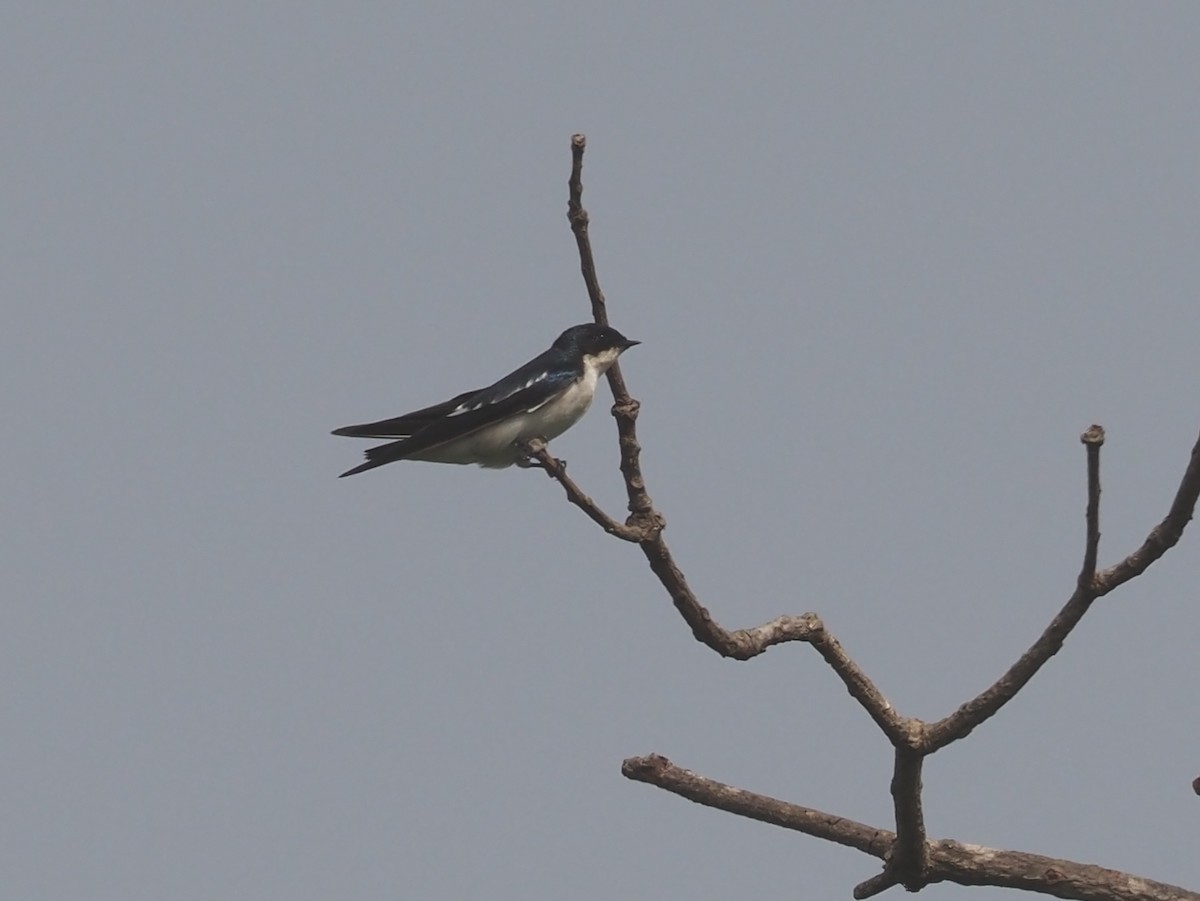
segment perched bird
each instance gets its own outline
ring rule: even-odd
[[[549,349],[489,387],[460,394],[444,402],[391,419],[334,429],[333,435],[398,440],[366,450],[366,462],[341,474],[345,477],[398,460],[407,459],[502,468],[516,464],[531,465],[524,445],[532,439],[552,440],[576,423],[590,407],[600,375],[610,368],[623,351],[641,342],[628,339],[612,327],[581,323],[564,331]]]

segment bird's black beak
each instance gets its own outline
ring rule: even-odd
[[[622,351],[626,350],[643,342],[637,340],[625,339],[620,347]]]

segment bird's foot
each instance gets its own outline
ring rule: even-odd
[[[535,468],[546,470],[548,475],[552,475],[541,461],[536,459],[535,455],[546,447],[545,442],[540,439],[534,439],[527,442],[518,442],[517,446],[522,455],[516,461],[517,467],[526,469]],[[567,461],[557,458],[552,458],[556,467],[561,471],[566,471]]]

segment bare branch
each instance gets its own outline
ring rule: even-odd
[[[569,191],[568,218],[578,246],[582,273],[592,306],[594,320],[601,325],[608,325],[605,299],[599,285],[588,233],[590,217],[582,205],[582,173],[583,157],[586,147],[586,136],[578,133],[571,136],[572,160],[572,169],[568,184]]]
[[[601,511],[546,453],[535,454],[548,473],[562,485],[569,499],[610,534],[640,545],[651,567],[696,638],[722,656],[747,661],[774,645],[790,641],[809,641],[842,679],[848,689],[895,745],[913,747],[919,725],[900,717],[882,695],[813,614],[781,617],[762,626],[732,632],[721,627],[695,596],[662,537],[666,519],[654,508],[640,469],[640,447],[635,430],[639,403],[630,397],[616,365],[608,373],[615,400],[613,412],[618,428],[622,471],[629,500],[630,517],[623,526]],[[583,134],[572,135],[572,169],[569,181],[568,218],[579,249],[582,272],[597,323],[607,323],[606,301],[599,285],[588,229],[591,218],[582,205],[582,163],[587,140]]]
[[[1094,570],[1099,538],[1099,450],[1104,438],[1103,428],[1093,425],[1081,438],[1087,448],[1089,493],[1087,536],[1084,565],[1074,594],[1038,639],[996,683],[949,715],[927,729],[927,753],[965,736],[997,712],[1022,689],[1046,662],[1060,650],[1066,638],[1082,618],[1094,600],[1141,573],[1178,541],[1193,513],[1200,491],[1200,438],[1193,448],[1190,461],[1170,510],[1164,520],[1152,530],[1142,547],[1115,566],[1085,580],[1086,573]]]
[[[1087,499],[1085,551],[1074,594],[1034,644],[994,685],[933,725],[900,716],[813,613],[780,617],[757,628],[729,631],[719,625],[690,588],[662,536],[666,519],[654,508],[642,475],[636,425],[640,405],[629,394],[618,365],[608,371],[630,515],[624,525],[608,515],[567,476],[562,466],[541,444],[529,451],[562,486],[569,500],[610,534],[640,546],[650,566],[697,639],[725,657],[746,661],[776,644],[798,640],[812,645],[896,748],[891,788],[897,831],[893,833],[710,780],[657,756],[626,759],[621,770],[627,778],[653,784],[696,802],[856,848],[886,861],[883,872],[857,886],[854,897],[864,899],[898,884],[913,892],[932,882],[951,881],[965,885],[998,885],[1081,899],[1144,898],[1148,901],[1200,901],[1200,897],[1177,888],[1088,865],[1034,855],[927,839],[922,806],[922,769],[925,756],[968,734],[1010,701],[1060,648],[1095,599],[1138,575],[1179,541],[1200,496],[1200,438],[1169,512],[1139,549],[1115,566],[1097,574],[1099,544],[1100,450],[1105,438],[1103,427],[1094,424],[1081,437],[1087,452]],[[582,167],[586,137],[573,135],[568,214],[596,323],[608,324],[606,302],[599,285],[589,234],[590,217],[582,204]]]
[[[931,871],[930,882],[947,881],[962,885],[986,885],[1026,890],[1079,901],[1200,901],[1200,895],[1180,887],[1101,867],[1024,852],[1002,850],[945,840],[930,843]]]
[[[921,853],[928,856],[927,871],[918,884],[903,883],[911,890],[942,881],[965,885],[985,885],[1015,888],[1084,901],[1200,901],[1200,895],[1179,887],[1088,864],[1028,853],[983,847],[946,840],[924,841]],[[887,862],[884,872],[862,883],[854,892],[854,898],[866,898],[902,881],[894,866],[898,834],[800,805],[793,804],[721,783],[680,767],[659,754],[626,759],[621,766],[624,777],[654,785],[696,803],[847,846]]]
[[[574,481],[567,476],[561,462],[551,456],[543,442],[530,442],[528,449],[530,455],[539,461],[547,474],[562,485],[569,501],[582,509],[585,514],[610,534],[623,540],[636,543],[645,537],[644,530],[619,523],[598,507],[593,500],[582,491]]]
[[[926,884],[929,865],[926,831],[923,815],[921,774],[924,757],[920,752],[898,747],[895,754],[894,771],[891,787],[895,814],[897,838],[887,869],[910,891],[916,891]]]
[[[822,627],[820,633],[813,638],[812,644],[843,682],[851,695],[867,712],[895,747],[921,748],[924,736],[923,732],[924,724],[917,720],[905,718],[897,712],[873,683],[844,650],[836,638]]]
[[[612,413],[617,422],[621,460],[620,466],[625,482],[631,513],[640,518],[650,517],[653,510],[652,500],[646,491],[640,465],[640,445],[637,439],[635,426],[640,404],[629,396],[618,362],[608,370],[607,377],[614,399]],[[599,285],[588,229],[590,217],[582,205],[582,173],[583,155],[586,148],[586,137],[582,134],[576,134],[571,137],[572,157],[572,169],[569,181],[568,217],[577,245],[581,263],[581,270],[590,299],[594,318],[598,324],[607,325],[608,321],[605,299]],[[649,528],[653,524],[640,523]]]
[[[897,876],[890,868],[886,867],[882,872],[859,884],[853,889],[852,897],[856,899],[868,899],[900,883]]]
[[[677,766],[665,757],[658,755],[625,759],[622,765],[622,774],[628,778],[657,786],[699,804],[804,833],[853,848],[882,859],[896,838],[893,833],[820,811],[726,785]]]
[[[1030,854],[928,839],[923,814],[921,777],[924,758],[975,729],[1009,702],[1059,649],[1096,599],[1140,574],[1179,541],[1200,497],[1200,438],[1195,446],[1170,511],[1139,549],[1114,566],[1097,573],[1100,532],[1100,449],[1105,439],[1103,428],[1094,424],[1081,437],[1087,452],[1087,498],[1085,551],[1074,593],[1034,644],[996,683],[935,724],[900,716],[813,613],[778,618],[755,628],[729,631],[720,626],[693,593],[663,538],[665,518],[654,508],[642,475],[636,425],[640,404],[629,395],[618,365],[608,371],[630,514],[624,525],[605,513],[565,473],[563,466],[540,443],[529,452],[563,488],[569,500],[611,535],[639,545],[652,569],[696,639],[723,656],[745,661],[780,643],[798,641],[812,645],[893,744],[896,756],[891,787],[897,829],[894,833],[719,783],[678,767],[660,755],[626,759],[621,770],[627,778],[653,784],[698,803],[850,846],[884,860],[883,871],[855,888],[855,898],[866,898],[899,884],[912,892],[938,880],[967,885],[997,885],[1092,901],[1110,901],[1114,898],[1154,901],[1200,901],[1200,895],[1099,867]],[[587,138],[578,133],[572,137],[572,168],[569,184],[568,218],[579,250],[582,273],[596,323],[608,324],[606,302],[599,285],[589,234],[589,216],[582,204],[582,164]],[[1193,786],[1200,794],[1200,777]]]
[[[1163,521],[1151,531],[1142,546],[1119,563],[1099,573],[1095,580],[1095,596],[1101,597],[1143,572],[1179,541],[1186,526],[1193,516],[1200,493],[1200,438],[1191,451],[1189,464],[1182,479],[1170,509]]]
[[[1099,471],[1099,451],[1105,440],[1105,433],[1102,426],[1094,424],[1081,435],[1081,441],[1086,445],[1087,455],[1088,500],[1086,515],[1087,533],[1084,560],[1078,582],[1079,587],[1086,589],[1091,588],[1095,579],[1100,535],[1099,526],[1099,502],[1101,493]]]
[[[723,656],[739,660],[747,660],[762,653],[771,646],[789,641],[803,641],[812,644],[844,683],[850,693],[867,711],[894,743],[911,743],[911,723],[898,715],[879,690],[845,652],[835,638],[826,631],[822,622],[815,614],[781,617],[761,627],[731,631],[722,628],[695,596],[661,536],[639,542],[652,570],[666,589],[676,607],[697,639]]]
[[[975,698],[963,704],[953,713],[928,727],[926,735],[926,751],[931,753],[951,742],[963,738],[979,725],[996,713],[1024,687],[1044,664],[1060,650],[1066,638],[1086,613],[1093,599],[1091,593],[1078,587],[1071,598],[1037,640],[999,680]]]

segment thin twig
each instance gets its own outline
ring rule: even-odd
[[[1061,649],[1065,640],[1087,611],[1094,597],[1090,591],[1078,587],[1073,595],[1035,642],[1000,679],[976,697],[962,705],[953,713],[928,727],[927,736],[927,749],[929,753],[954,741],[965,737],[975,728],[994,715],[1024,687],[1045,663]]]
[[[927,753],[965,736],[997,712],[1027,684],[1046,662],[1060,650],[1066,638],[1086,613],[1094,600],[1140,574],[1177,542],[1193,514],[1200,491],[1200,438],[1193,448],[1190,460],[1167,516],[1151,532],[1141,547],[1118,564],[1100,573],[1093,572],[1099,539],[1099,450],[1105,436],[1101,427],[1093,426],[1081,437],[1087,449],[1089,494],[1085,559],[1075,592],[1039,638],[997,682],[948,716],[929,727],[927,734]],[[1084,577],[1090,569],[1094,574],[1091,579]]]
[[[625,482],[630,512],[640,519],[652,518],[653,503],[646,490],[640,464],[640,447],[636,433],[636,419],[641,405],[629,395],[618,362],[607,371],[607,377],[614,400],[612,413],[617,422],[621,460],[620,466]],[[586,147],[586,135],[576,134],[571,137],[572,169],[569,184],[568,219],[575,237],[580,258],[581,271],[590,300],[594,319],[598,324],[607,325],[608,320],[605,297],[599,285],[589,233],[590,216],[582,205],[582,173],[583,157]],[[641,522],[642,527],[651,527],[651,523]]]
[[[1095,579],[1100,535],[1099,523],[1100,479],[1100,449],[1105,439],[1105,433],[1102,426],[1094,424],[1081,435],[1081,441],[1086,445],[1087,457],[1088,501],[1086,515],[1087,534],[1084,560],[1078,582],[1080,588],[1091,590]]]
[[[568,477],[561,463],[551,455],[544,444],[540,442],[530,442],[529,449],[530,455],[538,460],[547,473],[563,487],[569,501],[579,507],[586,515],[603,528],[606,532],[623,540],[636,543],[645,537],[643,530],[620,523],[607,514]]]
[[[1103,596],[1143,572],[1179,541],[1185,528],[1193,516],[1200,493],[1200,438],[1191,451],[1189,463],[1168,513],[1161,523],[1152,529],[1142,546],[1119,563],[1097,574],[1095,581],[1095,593],[1097,597]]]
[[[583,156],[586,149],[586,135],[578,133],[571,136],[572,168],[569,183],[568,218],[578,246],[582,273],[591,303],[595,321],[601,325],[608,325],[605,297],[599,285],[588,233],[590,217],[582,205],[583,184],[582,179]]]

